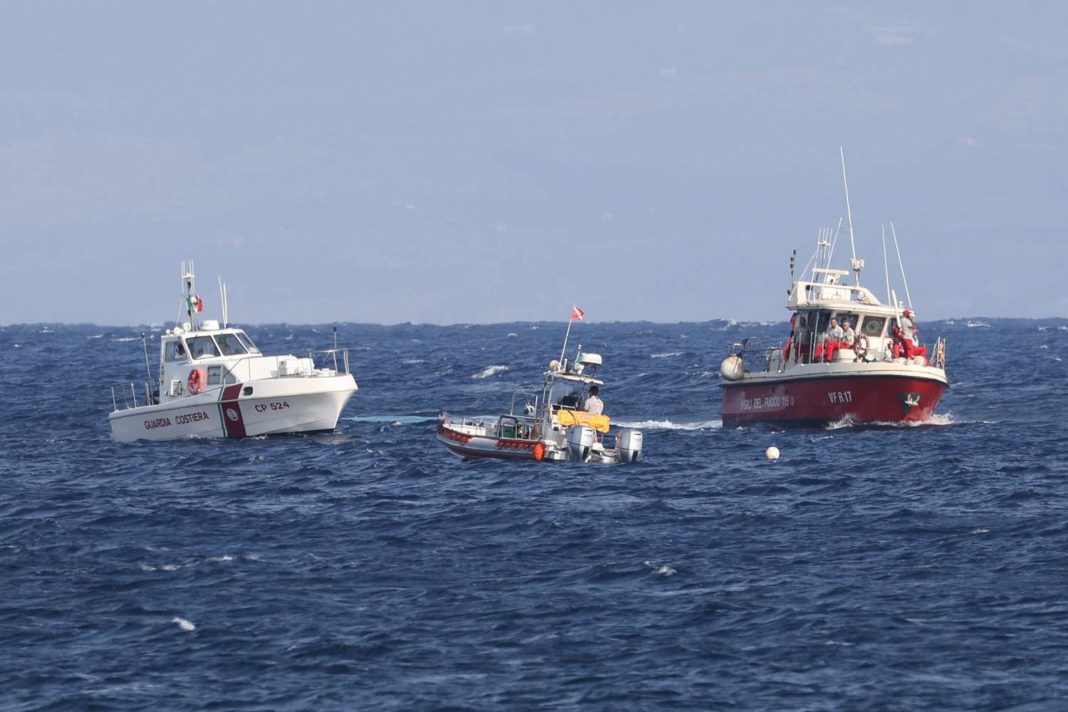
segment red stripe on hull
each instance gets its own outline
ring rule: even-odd
[[[223,391],[220,401],[220,409],[225,432],[227,438],[243,438],[247,436],[240,405],[237,400],[240,395],[242,384],[238,383],[226,386]]]
[[[753,384],[741,382],[723,383],[722,406],[722,420],[725,425],[762,422],[817,424],[833,422],[849,417],[859,422],[888,422],[921,421],[930,418],[939,402],[946,386],[937,380],[900,376],[841,376],[828,378],[815,378]]]

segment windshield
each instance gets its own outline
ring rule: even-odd
[[[584,385],[578,382],[563,380],[556,380],[553,384],[549,396],[549,400],[550,404],[567,408],[578,408],[584,389]]]
[[[225,333],[216,335],[216,341],[223,356],[242,355],[246,353],[246,349],[236,334],[232,333]]]
[[[240,341],[247,349],[249,353],[256,354],[260,353],[259,349],[258,349],[244,332],[238,330],[235,334]]]
[[[191,354],[194,359],[218,356],[219,353],[213,340],[210,336],[200,336],[187,339],[187,343]]]

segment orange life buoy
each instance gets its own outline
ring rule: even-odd
[[[194,395],[199,393],[203,390],[205,378],[203,369],[195,368],[190,371],[187,382],[188,390],[190,394]]]
[[[533,459],[540,462],[544,457],[545,451],[545,447],[543,443],[539,442],[533,446],[532,451]]]

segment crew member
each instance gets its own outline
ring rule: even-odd
[[[590,413],[596,415],[602,414],[603,410],[603,401],[598,397],[599,391],[599,387],[595,385],[590,387],[588,396],[585,402],[585,410]]]
[[[828,328],[826,332],[826,340],[824,346],[824,357],[827,362],[833,361],[835,353],[841,345],[841,341],[844,333],[842,327],[838,324],[837,319],[832,317]]]
[[[854,330],[848,319],[843,319],[842,324],[843,331],[842,344],[843,348],[851,349],[854,347],[856,340],[856,335]]]

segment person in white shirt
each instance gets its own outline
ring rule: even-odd
[[[904,339],[912,341],[914,345],[919,345],[919,340],[917,331],[913,318],[914,316],[910,309],[905,309],[900,320],[902,330],[904,333]]]
[[[826,332],[827,340],[841,341],[843,337],[843,330],[841,326],[839,326],[836,318],[831,318],[829,327]]]
[[[843,335],[841,340],[842,342],[843,348],[852,349],[854,346],[856,339],[856,334],[848,319],[843,319],[842,324]]]
[[[585,402],[585,410],[591,414],[600,415],[603,411],[603,402],[598,396],[599,390],[598,386],[594,385],[589,388],[589,394]]]

